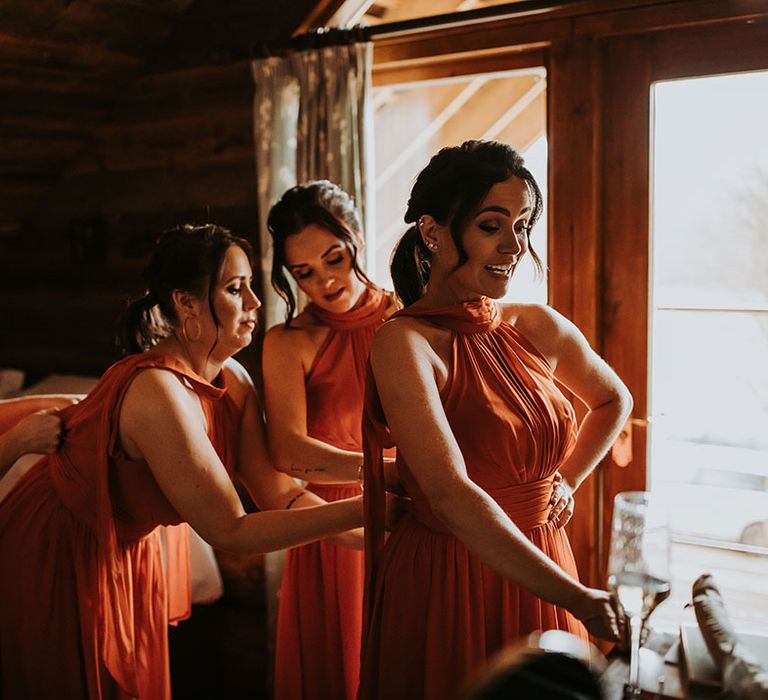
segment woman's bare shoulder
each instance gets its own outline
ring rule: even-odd
[[[301,312],[288,326],[284,323],[275,325],[266,333],[264,345],[265,354],[272,353],[287,354],[302,353],[315,349],[328,332],[328,327],[318,323],[308,312]]]
[[[388,319],[378,330],[374,337],[385,337],[391,341],[396,341],[398,338],[402,340],[406,338],[417,342],[419,337],[428,341],[445,336],[450,336],[450,331],[446,329],[415,316],[399,315],[398,316]]]
[[[126,388],[123,400],[121,404],[119,421],[122,440],[126,433],[136,435],[148,424],[163,424],[183,420],[183,416],[202,414],[200,404],[191,385],[184,377],[164,368],[154,367],[147,367],[135,374]]]
[[[253,379],[247,369],[238,361],[233,358],[229,358],[224,364],[222,369],[225,379],[225,383],[228,393],[233,399],[238,406],[242,406],[247,396],[255,391]]]
[[[385,322],[375,334],[371,351],[373,357],[380,361],[386,357],[387,364],[397,365],[407,362],[421,362],[425,361],[442,368],[449,356],[451,335],[449,330],[410,316],[398,316]]]
[[[558,358],[570,347],[576,344],[584,342],[582,335],[576,326],[564,316],[550,306],[538,304],[509,304],[503,310],[504,320],[511,324],[530,341],[536,348],[549,362],[553,368],[557,366]]]
[[[526,335],[530,333],[537,334],[559,334],[562,330],[567,321],[564,317],[548,305],[531,303],[509,303],[500,305],[503,320],[509,324],[514,326]]]

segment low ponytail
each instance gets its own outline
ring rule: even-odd
[[[143,352],[155,345],[160,339],[166,335],[164,327],[159,323],[155,311],[158,303],[151,292],[147,292],[145,295],[129,303],[118,319],[116,332],[118,345],[125,355],[135,354]]]
[[[393,253],[390,266],[391,275],[395,290],[402,303],[406,307],[414,303],[423,295],[430,277],[430,265],[431,253],[424,243],[416,224],[413,224],[401,238]]]
[[[228,229],[212,224],[182,224],[162,233],[156,243],[152,256],[141,275],[148,290],[143,296],[129,303],[119,318],[116,327],[116,342],[125,354],[136,354],[147,350],[171,335],[179,321],[173,299],[174,290],[186,291],[199,299],[207,298],[209,311],[217,330],[217,337],[209,353],[217,346],[220,323],[215,309],[213,297],[224,258],[230,247],[237,246],[245,253],[251,266],[253,258],[250,242],[232,234]]]

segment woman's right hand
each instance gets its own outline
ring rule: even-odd
[[[20,454],[51,454],[59,450],[62,434],[62,421],[55,409],[48,409],[31,414],[21,420],[13,429],[17,436]]]
[[[621,644],[625,637],[625,631],[628,627],[625,614],[615,597],[608,592],[600,589],[586,588],[580,604],[574,613],[585,626],[590,634],[596,637]]]

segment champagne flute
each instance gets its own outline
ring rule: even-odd
[[[625,689],[625,699],[640,698],[639,673],[639,655],[641,632],[646,620],[656,607],[670,595],[669,571],[669,528],[666,513],[648,492],[620,492],[615,496],[611,540],[611,548],[608,566],[608,588],[618,599],[630,620],[631,639],[629,681]]]

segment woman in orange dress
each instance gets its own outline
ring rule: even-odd
[[[360,526],[362,505],[355,499],[294,512],[245,513],[231,481],[236,470],[265,507],[280,507],[304,493],[289,478],[263,466],[268,459],[257,397],[246,372],[231,356],[251,342],[259,302],[251,288],[250,246],[217,226],[182,227],[162,235],[145,275],[149,293],[129,306],[121,325],[121,338],[129,356],[110,367],[86,399],[60,412],[66,433],[61,449],[31,467],[0,507],[0,696],[11,698],[170,698],[166,625],[189,612],[189,578],[185,576],[186,540],[176,537],[163,564],[157,526],[187,522],[213,546],[237,552],[262,552],[294,545]]]
[[[396,291],[406,307],[378,330],[371,352],[372,378],[366,405],[366,542],[368,563],[360,698],[442,700],[453,697],[467,677],[493,652],[533,630],[562,629],[586,638],[587,633],[616,640],[618,614],[608,593],[581,585],[564,527],[573,512],[573,493],[610,446],[631,409],[631,399],[620,379],[590,348],[578,329],[549,307],[526,304],[499,305],[515,267],[528,248],[530,230],[542,210],[541,192],[518,154],[504,143],[474,141],[440,151],[419,175],[412,190],[405,221],[413,225],[400,241],[391,265]],[[384,544],[381,516],[383,501],[381,446],[388,443],[387,428],[398,448],[398,471],[415,506]],[[580,426],[558,383],[572,391],[590,409]]]
[[[286,322],[270,330],[265,339],[263,366],[269,442],[276,465],[286,473],[309,482],[308,490],[328,501],[359,495],[362,460],[361,426],[367,362],[373,333],[394,310],[392,298],[370,283],[357,260],[362,244],[360,225],[351,198],[329,181],[315,181],[289,189],[269,213],[268,225],[274,244],[272,283],[289,305]],[[287,555],[280,595],[275,664],[275,696],[278,700],[353,699],[358,688],[364,564],[360,532],[355,540],[350,533],[344,541],[323,541],[293,549]],[[294,319],[296,302],[285,272],[289,272],[311,303]],[[308,504],[301,498],[294,508]]]

